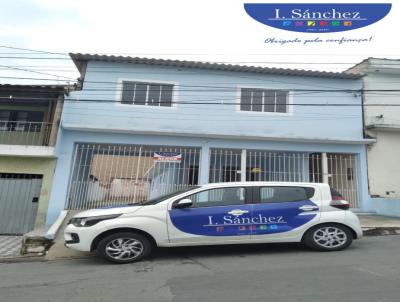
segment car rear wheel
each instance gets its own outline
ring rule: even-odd
[[[349,228],[345,226],[337,224],[324,224],[312,228],[305,234],[303,242],[310,248],[321,251],[337,251],[342,250],[348,247],[352,242],[353,236]]]
[[[135,262],[141,260],[150,254],[153,248],[153,246],[149,239],[142,235],[136,233],[122,232],[120,233],[115,233],[105,237],[99,243],[96,250],[99,255],[106,260],[110,262],[121,264]]]

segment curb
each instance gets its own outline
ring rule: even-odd
[[[46,239],[50,240],[54,240],[57,233],[65,219],[68,213],[68,210],[63,210],[63,212],[62,210],[54,223],[53,223],[44,236]]]
[[[377,236],[396,235],[400,235],[400,227],[367,227],[363,228],[363,235],[366,236]]]
[[[85,255],[73,256],[69,256],[51,259],[47,258],[46,255],[19,255],[21,256],[0,257],[0,264],[14,263],[33,262],[45,262],[59,260],[82,259],[87,259],[92,257]],[[367,237],[372,236],[381,236],[396,235],[400,235],[400,227],[363,227],[363,236]]]
[[[48,261],[45,257],[44,255],[39,256],[35,255],[29,256],[31,255],[23,255],[19,256],[5,257],[0,257],[0,264],[15,263],[34,262],[44,262]]]

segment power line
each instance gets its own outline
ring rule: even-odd
[[[372,106],[370,107],[378,106],[382,106],[395,107],[400,106],[400,104],[384,104],[374,103],[364,104],[332,103],[292,103],[286,105],[291,106],[309,106],[313,107],[317,106],[326,107],[357,107]],[[230,105],[238,105],[238,102],[233,102],[203,101],[200,100],[196,101],[176,101],[168,102],[168,104],[178,104],[213,105],[223,106]],[[120,101],[92,99],[86,99],[68,98],[64,100],[64,102],[85,103],[114,103],[125,104]],[[275,105],[275,103],[261,102],[252,103],[251,105],[255,106],[260,105]],[[18,97],[17,95],[16,99],[20,99],[33,100],[34,98],[24,97]],[[42,100],[54,100],[54,98],[37,98],[35,99]],[[0,99],[10,100],[10,97],[0,96]],[[141,104],[131,104],[134,105],[143,105]],[[151,105],[145,105],[148,106],[151,108]],[[129,103],[125,105],[130,105]]]
[[[75,79],[72,79],[72,78],[59,75],[49,74],[51,73],[46,73],[38,71],[36,71],[14,67],[4,65],[0,65],[1,67],[5,67],[6,69],[10,69],[20,71],[35,73],[43,75],[47,75],[57,77],[57,78],[60,77],[68,79],[75,81]]]
[[[240,78],[255,80],[266,82],[280,83],[289,84],[299,84],[296,82],[284,81],[280,81],[262,78],[258,78],[257,76],[251,75],[252,76],[238,75],[237,73],[233,74],[225,73],[224,76],[227,77],[234,77],[235,79]],[[53,79],[46,79],[30,78],[4,77],[0,77],[0,78],[17,79],[27,79],[34,80],[53,81]],[[186,70],[183,72],[180,71],[180,74],[186,73],[187,74],[198,74],[202,71],[191,69],[193,70]],[[316,87],[331,88],[335,88],[335,87],[323,85],[314,84],[310,85],[305,83],[302,85]],[[207,72],[208,74],[221,75],[220,72],[213,72],[209,70]],[[85,80],[84,83],[94,83],[97,81],[89,81]],[[166,68],[170,71],[170,67],[163,67],[164,69]],[[99,83],[108,83],[103,81],[104,82],[96,82]],[[166,73],[159,73],[164,75]],[[116,83],[114,82],[107,82],[110,83]]]
[[[239,89],[262,90],[284,91],[291,92],[302,92],[319,93],[344,92],[348,93],[377,92],[400,92],[400,89],[314,89],[292,88],[288,88],[284,89],[278,88],[270,89],[254,87],[252,88],[245,88],[238,86],[224,86],[202,85],[184,85],[180,84],[172,85],[172,86],[176,87],[191,88],[189,89],[180,89],[176,91],[203,92],[234,92]],[[135,91],[135,89],[124,89],[111,87],[109,88],[85,88],[81,90],[76,90],[76,92],[95,91],[101,92],[102,91]],[[110,83],[120,85],[123,83],[113,82],[96,82],[92,81],[92,83]],[[154,83],[154,85],[168,85],[165,83]],[[32,90],[27,89],[24,91],[37,91],[33,86]],[[21,79],[31,79],[29,78],[18,78]],[[8,84],[12,86],[14,84]]]
[[[42,50],[30,49],[26,48],[22,48],[10,46],[4,45],[0,45],[0,48],[12,49],[17,50],[22,50],[32,52],[44,54],[48,54],[65,55],[69,55],[65,53],[55,52],[51,52]]]
[[[213,53],[211,52],[203,53],[199,52],[195,53],[169,53],[163,52],[165,53],[160,52],[154,53],[148,52],[142,53],[144,52],[98,52],[101,54],[119,54],[142,55],[172,55],[176,56],[191,55],[195,56],[202,55],[229,55],[236,56],[243,55],[266,56],[274,55],[279,56],[287,55],[306,56],[338,56],[343,57],[350,56],[355,56],[357,57],[364,56],[368,57],[371,54],[340,54],[334,53],[330,54],[322,53],[308,53],[304,54],[294,53],[247,53],[249,52],[243,53],[235,53],[217,52]],[[32,52],[52,54],[63,55],[69,55],[69,52],[53,52],[47,51],[28,48],[22,48],[11,46],[4,45],[0,45],[0,47],[10,49],[27,51]],[[400,54],[386,53],[376,53],[375,56],[400,56]]]
[[[334,93],[348,93],[356,95],[363,93],[364,95],[389,97],[394,96],[399,96],[400,89],[370,89],[366,90],[360,89],[325,89],[321,90],[317,89],[282,89],[276,88],[272,91],[280,91],[288,93],[293,96],[297,97],[312,98],[326,98],[330,97],[339,98],[343,97],[343,94],[334,95]],[[200,92],[203,94],[208,93],[203,97],[208,97],[207,100],[222,100],[240,99],[240,97],[233,97],[226,98],[226,93],[236,93],[243,88],[233,86],[233,87],[212,86],[200,85],[181,85],[180,88],[174,88],[174,92],[180,93],[179,96],[194,96],[198,97]],[[78,93],[85,92],[87,96],[106,95],[115,96],[115,93],[124,91],[131,92],[136,91],[133,89],[123,89],[111,87],[109,88],[86,88],[83,90],[79,90],[71,91]],[[52,92],[52,88],[46,88],[47,84],[44,87],[39,89],[34,87],[24,89],[24,92]],[[39,99],[44,99],[42,98],[37,98],[29,96],[21,96],[20,99],[26,98],[30,100]],[[12,94],[12,88],[5,91]],[[212,99],[210,93],[214,94]],[[197,94],[190,94],[191,91]],[[253,88],[257,90],[261,88]],[[106,99],[107,102],[110,99]]]
[[[218,112],[217,115],[204,111],[209,109],[192,106],[185,105],[184,109],[197,109],[196,113],[184,113],[185,116],[191,116],[189,115],[197,116],[207,114],[207,116],[214,116],[218,117],[223,116],[227,116],[232,117],[233,114],[239,113],[244,115],[247,113],[251,113],[253,112],[239,111],[241,112],[234,111],[230,108],[213,108],[213,113]],[[331,118],[332,114],[331,113],[311,112],[301,112],[300,115],[306,118],[321,118],[326,116]],[[122,113],[119,109],[107,108],[88,107],[85,109],[90,109],[92,113],[92,111],[99,111],[116,112],[120,114]],[[81,112],[83,108],[79,106],[75,107],[71,106],[73,104],[69,104],[67,111],[74,110]],[[140,111],[141,114],[147,115],[154,116],[154,114],[160,114],[160,112],[154,111]],[[360,118],[360,114],[341,114],[340,117],[356,117]],[[161,113],[164,115],[176,115],[177,113],[172,110],[170,111],[166,110]],[[258,112],[261,114],[257,117],[260,118],[264,121],[267,116],[270,117],[269,115],[261,115],[266,112]],[[144,107],[140,109],[145,109]],[[255,117],[253,115],[252,119]]]
[[[244,78],[262,81],[265,82],[269,82],[285,84],[290,84],[299,85],[299,83],[297,82],[293,82],[281,81],[266,79],[260,79],[256,77],[248,76],[230,75],[226,75],[224,76],[229,76],[237,78]],[[9,79],[25,80],[46,81],[55,81],[55,79],[42,78],[22,77],[12,77],[0,76],[0,78]],[[89,84],[93,83],[100,84],[110,84],[118,85],[122,84],[118,82],[104,81],[89,81],[85,80],[83,84]],[[303,86],[321,87],[330,88],[335,88],[337,87],[314,84],[310,84],[302,83]],[[182,85],[175,85],[178,86],[184,86]],[[213,74],[210,71],[209,74]],[[64,81],[68,81],[66,80],[61,80]]]
[[[324,117],[320,118],[317,117],[295,118],[294,119],[289,117],[284,119],[279,119],[271,118],[271,116],[268,116],[269,119],[263,118],[242,118],[238,117],[229,119],[221,119],[219,116],[215,115],[215,120],[206,119],[209,122],[270,122],[274,122],[272,123],[281,122],[298,122],[308,120],[312,121],[319,120],[324,120],[322,121],[331,120],[336,120],[361,119],[361,115],[357,117],[337,117],[337,116],[329,118]],[[119,119],[124,118],[146,119],[151,120],[159,120],[159,119],[175,121],[179,120],[192,121],[196,120],[201,121],[205,121],[205,118],[194,119],[196,118],[183,118],[180,116],[165,116],[163,113],[161,117],[156,114],[151,115],[153,116],[145,117],[142,115],[138,115],[124,114],[125,115],[117,114],[106,114],[96,114],[96,116],[115,117]],[[92,114],[84,113],[75,113],[74,111],[73,116],[88,116],[92,117]],[[63,114],[68,116],[68,111]],[[139,112],[141,114],[144,112]],[[64,117],[64,122],[66,121]]]
[[[195,61],[200,63],[219,64],[269,64],[300,65],[352,65],[360,63],[358,62],[315,62],[293,61],[221,61],[197,60]],[[0,56],[0,59],[16,59],[39,60],[71,60],[70,58],[52,57],[38,57],[16,56]],[[400,63],[383,63],[379,66],[399,66]],[[178,60],[174,59],[171,61],[177,61],[181,62],[186,60]],[[168,61],[170,59],[155,59],[158,60],[164,60]]]
[[[215,117],[227,116],[232,117],[232,114],[239,113],[232,110],[232,108],[213,108],[213,113],[217,111],[223,113],[218,113],[217,115],[208,113],[203,110],[208,110],[208,108],[201,108],[193,106],[185,105],[183,109],[197,109],[197,112],[193,113],[189,113],[185,112],[184,115],[186,116],[191,115],[195,116],[202,115],[205,113],[207,113],[207,117],[210,116],[217,116]],[[306,118],[313,118],[315,117],[320,118],[324,116],[332,116],[332,113],[310,112],[303,112],[299,113],[306,116]],[[106,108],[90,107],[91,112],[94,111],[98,111],[117,112],[121,114],[121,110],[113,108]],[[73,110],[82,111],[83,108],[80,105],[82,104],[76,104],[79,106],[73,106],[72,102],[67,108],[67,111]],[[140,113],[145,115],[149,115],[153,116],[155,114],[160,114],[160,112],[154,111],[141,111]],[[161,113],[164,115],[176,115],[177,113],[172,110],[166,110]],[[340,117],[360,117],[360,114],[341,114]],[[262,117],[262,120],[265,120],[265,116],[254,116],[259,118]],[[253,112],[239,111],[244,114],[249,113]],[[147,108],[139,108],[145,110],[149,108]],[[152,109],[158,109],[153,106]],[[258,112],[262,114],[266,112]],[[165,109],[164,107],[160,109]]]
[[[40,71],[51,71],[60,72],[67,73],[65,72],[71,73],[71,72],[75,73],[79,73],[79,71],[73,66],[64,66],[71,69],[50,68],[52,67],[46,68],[39,68],[31,69],[29,70]],[[92,73],[127,73],[126,71],[118,70],[110,70],[110,67],[101,67],[92,66],[91,69],[95,69],[90,71]],[[340,73],[343,69],[342,67],[330,67],[329,70],[339,70],[337,71],[329,71],[332,72]],[[30,65],[16,65],[13,67],[22,68],[31,68]],[[307,69],[307,71],[322,71],[316,69],[310,68],[312,69]],[[139,73],[139,72],[130,71],[129,73],[134,73],[132,74]],[[150,73],[160,73],[158,72],[147,72]],[[117,69],[118,68],[112,67],[111,68]],[[11,66],[13,65],[9,65],[7,66]],[[182,73],[182,71],[179,72]]]
[[[36,57],[18,56],[0,56],[0,59],[15,59],[38,60],[72,60],[69,58],[51,57]]]

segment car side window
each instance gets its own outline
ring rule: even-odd
[[[215,206],[236,205],[245,204],[245,188],[241,187],[230,187],[226,188],[219,188],[202,191],[191,195],[184,198],[191,199],[193,203],[193,207],[210,207]]]
[[[310,187],[297,187],[291,186],[287,187],[281,186],[270,186],[266,187],[260,187],[260,203],[271,203],[290,202],[306,200],[314,196],[315,189]]]

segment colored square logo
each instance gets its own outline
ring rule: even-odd
[[[252,225],[250,227],[249,225],[249,230],[256,230],[256,226]]]
[[[340,26],[340,21],[332,21],[331,25],[334,26]]]
[[[239,231],[245,231],[246,230],[246,226],[239,226]]]
[[[319,26],[328,26],[328,22],[326,21],[319,21]]]
[[[352,26],[352,21],[345,21],[344,20],[343,25],[347,27]]]
[[[312,27],[316,26],[316,21],[307,21],[307,25],[308,27]]]
[[[299,26],[300,28],[300,26],[304,26],[304,22],[302,21],[295,21],[295,26]]]
[[[278,229],[278,225],[270,225],[270,229],[273,230],[277,230]]]
[[[286,20],[282,22],[282,25],[285,26],[291,26],[292,25],[292,21],[291,21]]]
[[[267,230],[268,228],[268,226],[266,225],[263,225],[259,226],[259,229],[262,230]]]
[[[224,231],[224,227],[216,227],[216,231],[219,232],[223,232]]]

